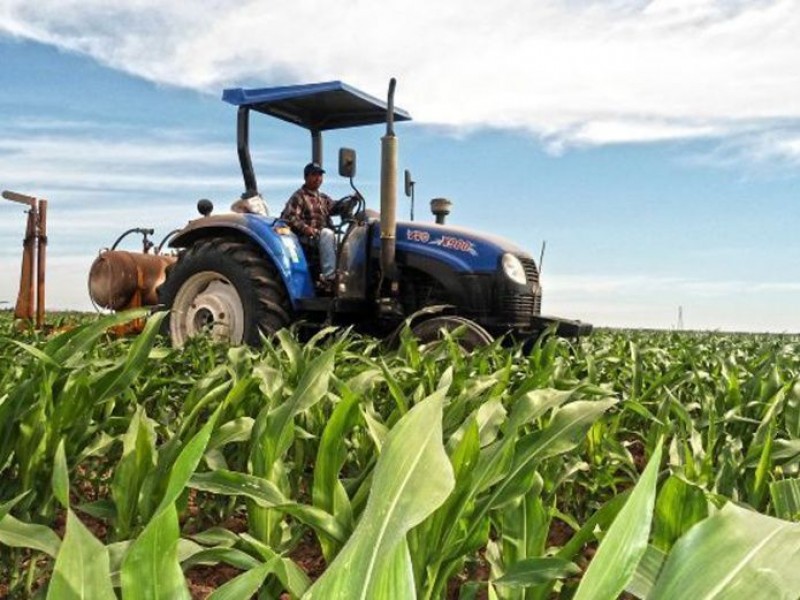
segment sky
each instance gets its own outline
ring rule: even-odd
[[[235,150],[235,108],[220,101],[222,89],[341,80],[377,97],[385,97],[389,77],[398,78],[396,100],[415,120],[397,124],[401,169],[410,169],[416,182],[416,220],[430,220],[429,199],[445,196],[455,203],[449,223],[506,237],[538,258],[546,241],[542,273],[543,312],[609,327],[677,328],[680,310],[684,328],[727,331],[800,332],[800,69],[800,3],[796,0],[494,0],[291,2],[204,0],[166,2],[146,0],[0,0],[0,188],[49,199],[48,309],[91,309],[86,280],[91,261],[129,227],[155,227],[157,240],[196,216],[196,200],[207,197],[222,211],[244,190]],[[259,188],[275,213],[299,184],[311,150],[307,131],[265,117],[252,122],[251,140]],[[348,193],[348,183],[335,174],[336,148],[349,145],[358,151],[357,185],[373,208],[379,208],[380,126],[325,135],[326,191],[335,198]],[[0,210],[0,303],[16,299],[25,216],[22,207],[2,200]],[[407,219],[411,204],[400,192],[398,214]]]

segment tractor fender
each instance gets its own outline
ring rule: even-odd
[[[224,214],[205,217],[190,221],[188,225],[171,238],[169,245],[174,248],[187,248],[199,240],[211,237],[235,237],[247,239],[264,252],[265,258],[273,263],[285,286],[293,309],[298,308],[298,301],[304,298],[314,297],[314,288],[306,258],[298,239],[281,220],[254,214]]]

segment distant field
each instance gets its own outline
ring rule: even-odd
[[[800,540],[800,340],[799,336],[602,330],[576,343],[547,337],[528,354],[497,345],[465,356],[453,340],[425,348],[406,335],[398,351],[388,352],[377,341],[330,329],[302,346],[286,331],[260,349],[226,348],[200,339],[177,351],[158,336],[158,315],[137,338],[114,339],[103,332],[119,318],[77,313],[50,315],[49,322],[64,331],[47,335],[15,328],[9,311],[0,311],[0,578],[0,595],[29,596],[36,588],[58,598],[82,585],[95,598],[154,593],[151,597],[246,598],[260,589],[263,597],[351,598],[367,589],[367,597],[476,598],[492,593],[497,598],[617,597],[623,589],[637,597],[701,597],[715,589],[724,597],[757,597],[765,588],[792,598],[800,586],[797,550]]]

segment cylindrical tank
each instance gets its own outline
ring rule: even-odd
[[[92,300],[100,306],[108,309],[119,310],[141,306],[150,306],[158,304],[157,289],[165,279],[167,266],[175,262],[176,258],[171,256],[148,254],[114,250],[102,252],[92,264],[89,275],[89,289]]]

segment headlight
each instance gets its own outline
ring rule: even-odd
[[[525,272],[522,264],[518,258],[511,254],[504,254],[502,258],[502,269],[506,276],[513,281],[521,285],[526,285],[527,282]]]

